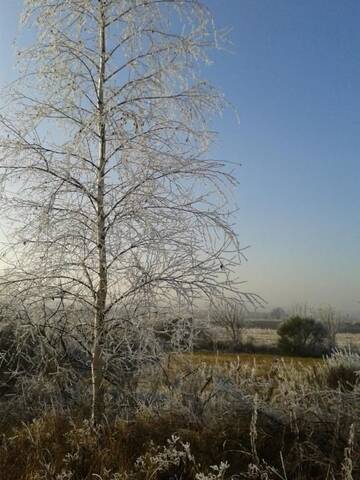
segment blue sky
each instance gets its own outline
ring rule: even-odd
[[[252,246],[247,252],[248,261],[239,271],[240,280],[248,281],[243,288],[261,294],[269,303],[269,308],[279,305],[288,306],[298,302],[306,302],[312,305],[331,304],[341,310],[352,312],[360,311],[360,225],[360,94],[360,2],[355,0],[206,0],[206,4],[212,9],[219,27],[232,26],[230,52],[215,53],[213,65],[206,70],[206,77],[223,91],[239,112],[240,123],[230,111],[214,124],[219,133],[218,143],[212,154],[220,158],[241,163],[238,175],[240,183],[236,196],[239,209],[236,226],[242,244]],[[15,36],[21,0],[1,0],[0,33],[0,86],[13,77],[14,53],[11,46]]]
[[[354,311],[359,310],[360,290],[360,163],[360,31],[359,27],[360,3],[356,0],[303,0],[296,2],[289,0],[208,0],[219,26],[231,25],[232,54],[216,54],[210,77],[226,94],[239,111],[241,121],[237,126],[230,113],[218,124],[219,144],[216,152],[219,157],[240,162],[238,199],[238,228],[240,241],[251,246],[248,252],[248,262],[240,271],[240,277],[249,282],[247,288],[259,291],[272,304],[290,305],[296,302],[307,302],[311,304],[331,304],[343,310]]]

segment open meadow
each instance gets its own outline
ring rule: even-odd
[[[284,366],[301,370],[307,367],[319,367],[323,364],[324,360],[320,358],[306,357],[298,357],[256,353],[237,353],[215,352],[197,352],[185,354],[173,354],[171,361],[181,368],[181,365],[189,363],[196,367],[202,364],[209,366],[213,366],[225,369],[235,365],[242,366],[253,369],[257,376],[269,374],[280,366]]]

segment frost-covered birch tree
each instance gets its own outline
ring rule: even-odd
[[[7,105],[1,116],[0,152],[2,212],[6,214],[7,245],[3,252],[2,293],[17,297],[26,305],[48,302],[83,305],[90,314],[67,328],[70,335],[78,329],[91,326],[91,332],[84,341],[91,360],[92,380],[92,415],[94,421],[101,415],[106,357],[103,346],[106,338],[116,327],[115,309],[144,302],[150,309],[150,303],[166,305],[181,300],[190,304],[197,298],[238,294],[236,284],[231,280],[232,270],[238,264],[240,249],[231,226],[225,193],[234,182],[222,163],[208,158],[207,153],[214,137],[208,121],[224,107],[223,97],[201,78],[200,71],[208,61],[208,52],[218,40],[209,11],[198,0],[24,0],[23,23],[32,31],[33,44],[19,51],[20,78],[7,92]]]

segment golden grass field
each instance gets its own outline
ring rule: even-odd
[[[257,375],[267,374],[277,363],[282,362],[287,366],[304,367],[314,367],[322,363],[323,359],[319,358],[286,356],[270,354],[254,353],[236,353],[214,352],[196,352],[196,353],[176,355],[177,359],[176,361],[185,364],[190,361],[191,365],[196,366],[204,363],[210,366],[228,367],[231,363],[238,362],[243,365],[245,364],[254,368]],[[278,338],[276,330],[271,329],[249,328],[244,333],[243,338],[245,342],[250,341],[256,345],[276,345]],[[337,338],[338,348],[355,347],[360,348],[360,334],[342,333],[338,333]]]
[[[185,367],[191,365],[191,369],[204,364],[211,366],[217,366],[224,369],[229,368],[231,364],[239,364],[239,366],[247,366],[254,369],[256,376],[266,375],[268,373],[280,363],[286,366],[292,366],[296,368],[320,366],[323,362],[322,358],[300,357],[290,357],[270,354],[250,353],[235,353],[213,352],[197,352],[185,354],[176,354],[176,358],[171,361],[182,370]]]
[[[190,355],[193,363],[199,363],[204,362],[210,365],[225,365],[234,362],[246,363],[252,365],[270,365],[277,362],[282,361],[286,364],[295,364],[300,363],[303,365],[313,365],[322,361],[323,359],[307,357],[294,357],[269,354],[251,353],[238,353],[208,352],[196,352]]]

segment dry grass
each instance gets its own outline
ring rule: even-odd
[[[267,355],[256,355],[256,364],[266,366],[265,371],[271,370],[271,375],[255,375],[252,366],[254,355],[215,355],[207,354],[183,355],[182,360],[184,369],[174,368],[181,357],[172,358],[169,365],[163,365],[163,373],[155,369],[146,373],[149,397],[138,403],[130,416],[126,418],[119,405],[112,404],[106,421],[96,430],[92,429],[78,412],[44,413],[39,410],[38,417],[30,422],[18,422],[11,431],[4,433],[0,443],[0,479],[9,480],[150,480],[166,480],[170,478],[181,478],[185,480],[230,480],[235,478],[253,480],[325,480],[354,480],[360,478],[360,445],[359,441],[360,415],[358,403],[359,385],[354,383],[352,390],[329,386],[329,372],[337,373],[339,367],[358,369],[360,358],[344,353],[330,360],[277,358]],[[210,470],[210,465],[218,465],[222,473],[217,475],[218,470]]]
[[[107,384],[103,424],[94,430],[88,424],[90,391],[86,378],[76,377],[76,381],[64,371],[24,372],[12,394],[0,396],[0,480],[166,480],[173,477],[188,480],[233,480],[242,478],[252,480],[349,480],[360,479],[360,377],[360,355],[347,351],[339,351],[327,359],[288,357],[266,354],[197,353],[193,354],[170,354],[167,360],[150,363],[138,370],[134,382],[125,389],[123,383]],[[210,465],[218,465],[220,470],[210,470]],[[264,335],[270,331],[259,330]]]
[[[315,367],[320,366],[323,362],[323,360],[318,358],[304,357],[291,357],[268,354],[235,353],[211,352],[198,352],[191,354],[186,354],[178,355],[174,358],[190,361],[195,366],[203,363],[210,366],[228,367],[235,362],[241,365],[246,365],[254,368],[257,375],[263,375],[270,371],[272,368],[280,363],[299,369],[303,367]]]

